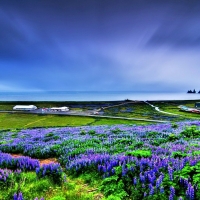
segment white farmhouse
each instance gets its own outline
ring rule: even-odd
[[[13,110],[24,110],[28,111],[32,110],[36,110],[38,108],[34,105],[17,105],[13,107]]]

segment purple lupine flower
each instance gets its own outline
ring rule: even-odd
[[[170,194],[173,198],[175,195],[175,188],[172,186],[170,186]]]
[[[154,194],[154,188],[152,184],[150,182],[149,187],[150,190],[149,193],[150,196]]]
[[[183,180],[185,188],[187,188],[189,183],[188,184],[188,180],[186,179]]]
[[[163,194],[164,192],[164,187],[162,185],[160,188],[160,193]]]
[[[101,172],[101,169],[102,167],[99,163],[98,167],[98,171]]]
[[[162,182],[162,176],[160,176],[156,181],[156,188],[158,189],[160,186]]]
[[[132,172],[134,172],[134,167],[132,165],[130,168],[131,173]]]
[[[170,194],[169,196],[169,200],[174,200],[174,196]]]
[[[145,181],[145,176],[142,175],[142,171],[140,174],[140,180],[143,184]]]
[[[18,200],[18,197],[16,193],[14,193],[13,198],[13,200]]]
[[[133,180],[133,184],[136,185],[137,184],[137,180],[136,176]]]
[[[182,186],[184,183],[184,181],[182,177],[180,177],[179,181]]]
[[[18,196],[18,200],[23,200],[23,196],[21,192],[20,192]]]
[[[122,168],[122,176],[125,176],[127,173],[127,169],[126,168]]]
[[[23,196],[21,192],[17,195],[17,194],[16,192],[13,196],[13,200],[23,200]]]
[[[190,200],[193,200],[194,198],[195,193],[194,188],[195,187],[191,186],[190,191]]]
[[[107,171],[107,170],[105,166],[103,166],[102,169],[105,174]]]
[[[186,197],[190,200],[194,200],[194,188],[191,184],[190,182],[188,185],[188,187],[186,191]]]
[[[114,168],[111,170],[112,174],[115,174],[115,169]]]
[[[172,181],[173,179],[173,170],[169,165],[168,170],[168,172],[170,180]]]
[[[151,176],[151,174],[148,174],[148,179],[151,184],[155,183],[154,182],[154,178],[155,177]]]

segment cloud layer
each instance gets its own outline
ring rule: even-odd
[[[0,91],[23,90],[52,90],[111,91],[183,91],[194,88],[199,89],[200,61],[200,4],[196,1],[135,1],[122,1],[116,0],[104,1],[96,1],[88,0],[82,1],[74,0],[67,1],[43,0],[29,1],[21,0],[17,1],[12,0],[8,1],[0,1],[0,70]]]

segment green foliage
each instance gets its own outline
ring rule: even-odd
[[[169,134],[168,139],[168,141],[173,142],[179,139],[179,137],[174,134]]]
[[[113,130],[112,129],[112,133],[117,134],[121,133],[121,130],[118,128],[117,128]]]
[[[162,144],[167,142],[168,141],[164,138],[157,138],[156,140],[152,140],[150,143],[152,144],[150,145],[159,146]]]
[[[36,174],[33,172],[28,172],[24,173],[21,173],[16,175],[12,176],[8,185],[0,188],[0,199],[5,200],[3,199],[9,200],[13,199],[13,194],[17,192],[22,192],[23,194],[24,199],[33,199],[33,197],[42,197],[48,190],[51,185],[50,181],[46,180],[48,179],[36,180]]]
[[[31,198],[33,196],[32,194],[30,195],[29,193],[33,193],[37,194],[44,193],[47,191],[48,191],[49,187],[53,186],[52,185],[50,181],[46,178],[42,179],[35,181],[34,185],[30,185],[30,187],[28,191],[27,190],[27,194],[25,189],[24,195],[25,193],[28,197],[29,194]]]
[[[199,138],[200,136],[200,130],[196,127],[198,126],[192,125],[194,126],[186,127],[185,130],[180,133],[181,136],[187,138]]]
[[[195,156],[196,156],[200,155],[200,150],[198,151],[193,151],[192,155]]]
[[[200,162],[198,163],[194,166],[191,166],[188,164],[180,171],[176,173],[181,177],[186,178],[190,177],[193,183],[198,184],[200,184]]]
[[[90,135],[95,135],[96,134],[95,130],[89,130],[88,133]]]
[[[128,138],[124,138],[118,141],[118,142],[122,144],[132,144],[132,140]]]
[[[7,173],[7,170],[7,169],[4,170],[4,174],[3,178],[1,175],[0,184],[0,190],[12,187],[12,186],[15,182],[19,182],[21,179],[21,174],[20,170],[19,173],[14,173],[14,172],[10,170],[9,169]],[[4,177],[6,173],[7,175],[6,181],[5,179],[4,181]]]
[[[160,134],[157,132],[151,131],[146,133],[146,137],[150,138],[154,138],[158,136]]]
[[[50,137],[54,136],[54,133],[50,132],[51,133],[47,133],[44,137]]]
[[[58,140],[60,137],[57,135],[53,135],[55,134],[51,132],[45,135],[43,140],[46,142],[47,142],[53,139],[54,140]]]
[[[18,134],[18,132],[16,132],[12,134],[11,137],[13,138],[17,138]]]
[[[190,144],[190,146],[197,147],[199,147],[199,144]]]
[[[66,198],[62,196],[56,196],[52,198],[50,199],[52,200],[66,200]]]
[[[104,179],[100,188],[102,190],[105,195],[106,196],[112,199],[113,198],[112,196],[117,197],[119,199],[123,199],[127,196],[128,196],[127,192],[125,190],[125,186],[122,180],[121,181],[117,175],[113,176],[112,176]],[[108,196],[112,195],[111,197]]]
[[[152,155],[150,150],[134,150],[136,151],[126,152],[125,155],[132,156],[140,158],[145,157],[143,158],[151,157],[151,155]]]
[[[86,135],[86,131],[85,130],[81,130],[80,135]]]
[[[200,162],[195,165],[196,166],[191,166],[188,164],[181,170],[180,171],[176,171],[174,174],[176,179],[176,188],[178,185],[178,183],[177,183],[180,177],[187,179],[190,178],[190,182],[193,184],[197,185],[197,187],[200,187]],[[197,191],[195,200],[196,199],[200,199],[200,192],[198,191]],[[184,192],[182,188],[178,188],[177,192],[178,190],[181,196],[183,192]]]
[[[171,126],[171,127],[175,129],[179,127],[178,126],[176,123],[172,123]]]
[[[0,141],[0,145],[3,144],[7,144],[9,142],[7,141]]]
[[[136,142],[138,143],[134,144],[134,148],[139,148],[143,147],[144,143],[145,142]]]
[[[178,152],[173,152],[172,155],[172,157],[177,158],[187,157],[187,154],[182,152],[176,151]]]
[[[111,195],[109,195],[106,199],[104,198],[103,200],[121,200],[121,198],[117,196]]]

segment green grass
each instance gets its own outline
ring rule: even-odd
[[[161,111],[163,111],[171,113],[178,114],[177,116],[175,115],[171,115],[163,113],[157,112],[154,108],[147,104],[143,102],[139,102],[137,103],[124,105],[116,107],[110,108],[104,110],[104,115],[118,116],[129,117],[140,118],[144,119],[165,120],[173,122],[188,120],[193,119],[200,119],[200,114],[185,112],[180,111],[178,107],[180,105],[185,105],[189,107],[194,107],[194,105],[196,101],[192,100],[191,101],[187,100],[189,101],[155,101],[149,102],[155,106],[159,107]],[[126,112],[127,109],[132,109],[132,111],[130,112]]]
[[[184,105],[188,107],[194,108],[195,102],[198,102],[196,101],[190,100],[192,101],[179,101],[162,103],[160,102],[153,103],[154,105],[159,107],[162,111],[168,112],[180,115],[178,118],[181,120],[182,118],[182,120],[187,119],[198,119],[196,120],[200,119],[200,114],[187,112],[181,111],[180,110],[178,107],[180,105]]]
[[[48,178],[37,179],[36,174],[35,172],[24,172],[20,175],[20,179],[17,181],[13,180],[13,185],[12,183],[10,187],[1,188],[0,195],[0,200],[9,200],[13,199],[13,195],[18,191],[22,192],[23,196],[27,199],[32,200],[38,197],[39,200],[42,196],[44,199],[53,200],[66,200],[64,199],[75,200],[79,199],[82,200],[93,200],[95,195],[96,196],[103,196],[96,188],[89,185],[83,180],[85,179],[79,178],[72,179],[68,177],[67,178],[67,182],[62,184],[61,186],[56,185]]]
[[[142,124],[140,125],[146,124],[150,124],[149,122],[137,121],[128,120],[114,119],[107,119],[90,117],[72,116],[49,115],[38,115],[34,114],[8,113],[0,113],[0,129],[14,129],[18,128],[20,129],[24,128],[43,127],[55,127],[70,126],[74,126],[95,125],[104,125],[125,124]]]

